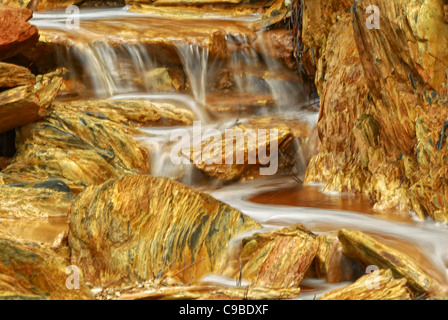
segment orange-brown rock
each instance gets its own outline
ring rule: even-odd
[[[71,210],[69,221],[69,244],[72,250],[72,263],[82,268],[86,280],[98,284],[105,284],[112,280],[125,279],[132,281],[171,277],[187,284],[199,280],[203,275],[213,272],[221,262],[230,239],[240,233],[248,230],[260,228],[260,225],[238,211],[208,195],[193,190],[186,186],[168,179],[139,175],[132,175],[110,180],[97,187],[89,187],[81,195]]]
[[[43,118],[48,112],[47,108],[56,96],[62,84],[62,80],[59,71],[43,75],[36,76],[36,84],[24,85],[7,90],[0,93],[0,133],[2,133],[26,124]]]
[[[66,273],[67,268],[70,264],[67,260],[59,256],[52,250],[33,244],[28,245],[9,239],[0,239],[0,299],[53,299],[57,300],[64,299],[78,300],[85,299],[93,299],[89,291],[83,282],[82,273],[79,276],[79,289],[67,289],[66,282],[71,272]]]
[[[283,0],[260,0],[254,1],[228,0],[195,0],[189,1],[167,0],[156,1],[142,0],[129,0],[125,2],[127,3],[132,11],[141,12],[152,15],[160,15],[167,18],[184,19],[216,18],[218,17],[227,18],[231,17],[235,18],[253,16],[259,16],[259,19],[253,20],[242,20],[238,22],[254,30],[259,30],[279,22],[288,15],[288,8]]]
[[[216,135],[189,150],[183,150],[184,154],[201,170],[218,179],[226,181],[247,179],[264,175],[273,175],[278,173],[291,172],[294,163],[293,142],[294,138],[306,140],[311,134],[312,130],[306,121],[297,122],[266,117],[233,126],[220,136]]]
[[[2,27],[0,31],[0,61],[11,57],[35,45],[39,39],[37,28],[31,25],[28,21],[32,16],[32,11],[28,9],[16,8],[0,6],[0,24]]]
[[[360,278],[354,283],[348,286],[331,291],[319,297],[319,300],[411,300],[411,296],[406,285],[406,279],[394,279],[391,271],[382,269],[373,272]]]
[[[406,278],[407,284],[417,295],[423,294],[434,295],[443,295],[447,291],[440,284],[412,261],[406,254],[387,245],[359,231],[349,231],[342,228],[337,235],[342,244],[344,253],[347,255],[356,259],[366,266],[373,265],[383,269],[390,269],[396,279]]]
[[[446,68],[448,64],[448,26],[443,20],[443,4],[440,0],[431,2],[403,0],[395,2],[370,1],[358,0],[349,11],[340,11],[352,4],[343,0],[330,3],[323,1],[306,1],[307,30],[304,34],[305,45],[313,46],[319,57],[315,81],[321,100],[319,123],[319,135],[322,143],[318,155],[312,160],[308,169],[306,182],[319,181],[326,183],[327,190],[360,192],[369,196],[377,202],[376,209],[397,207],[404,211],[412,210],[422,219],[428,216],[444,223],[448,218],[444,191],[446,170],[443,164],[447,146],[443,144],[439,152],[436,144],[448,113],[446,108],[448,101]],[[366,12],[368,5],[377,5],[380,10],[380,29],[367,30],[366,19],[370,16]],[[321,28],[310,17],[320,11],[325,13]]]
[[[243,239],[241,250],[236,256],[231,256],[228,262],[221,267],[221,273],[228,277],[235,279],[247,280],[253,285],[264,287],[277,288],[298,288],[307,271],[311,265],[315,257],[319,247],[319,242],[314,234],[307,230],[301,225],[297,225],[292,227],[272,231],[264,233],[257,233],[252,236]]]
[[[57,108],[78,110],[84,113],[100,119],[108,119],[118,123],[129,124],[136,127],[148,126],[150,127],[191,125],[195,117],[193,113],[189,110],[175,107],[174,105],[166,103],[156,103],[145,100],[75,100],[77,101],[53,103],[53,107]]]

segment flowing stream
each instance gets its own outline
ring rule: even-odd
[[[64,12],[36,13],[30,23],[34,23],[50,42],[58,44],[55,52],[58,63],[69,70],[74,84],[88,83],[87,87],[71,93],[78,99],[139,99],[166,102],[192,111],[203,126],[203,130],[214,128],[222,131],[237,122],[243,122],[257,116],[271,115],[309,126],[315,133],[318,114],[308,107],[317,102],[309,98],[299,77],[283,63],[268,53],[268,44],[262,41],[262,31],[240,31],[225,24],[245,25],[260,18],[259,16],[242,17],[231,19],[219,16],[201,20],[179,21],[128,12],[126,7],[118,9],[80,10],[80,29],[68,28],[66,22],[69,15]],[[355,229],[378,235],[395,247],[405,249],[416,261],[444,284],[448,286],[448,227],[429,221],[418,221],[411,216],[392,211],[384,213],[375,212],[369,200],[346,195],[323,193],[321,185],[303,186],[289,176],[278,176],[228,184],[209,179],[192,164],[173,165],[170,161],[170,134],[176,128],[142,128],[146,135],[135,138],[152,153],[151,175],[172,178],[205,192],[239,210],[270,229],[300,223],[317,233],[334,233],[341,228]],[[51,220],[46,226],[20,225],[16,233],[29,233],[40,241],[49,241],[48,230],[59,232],[63,223]],[[302,283],[311,290],[305,290],[301,298],[310,299],[328,290],[345,284],[328,284],[320,280],[307,279]],[[316,150],[311,141],[296,147],[297,174],[303,177],[307,161]],[[216,41],[207,30],[219,26],[229,32],[219,45],[227,45],[224,49],[216,49],[211,41]],[[176,87],[166,85],[166,79],[177,72],[183,82]],[[210,275],[207,281],[225,283],[225,279]],[[219,108],[227,110],[222,113],[213,112]],[[259,44],[256,49],[253,45],[256,39]],[[219,57],[226,53],[226,58]]]

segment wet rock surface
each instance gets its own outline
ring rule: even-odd
[[[327,190],[361,192],[376,200],[378,209],[397,207],[404,211],[414,210],[421,219],[427,216],[441,222],[446,221],[443,188],[435,187],[445,183],[442,162],[445,147],[442,143],[438,151],[436,145],[446,117],[447,87],[446,68],[447,64],[447,26],[443,19],[443,2],[405,1],[394,2],[375,2],[359,1],[354,2],[338,1],[330,5],[322,1],[305,3],[308,20],[304,40],[319,56],[315,81],[321,97],[321,107],[319,125],[319,135],[322,143],[319,153],[312,161],[307,173],[307,181],[320,181],[326,183]],[[381,26],[379,30],[368,30],[366,26],[366,9],[368,5],[377,5],[381,13]],[[319,11],[325,14],[326,23],[316,26],[313,17]],[[351,9],[343,13],[342,8]]]
[[[128,279],[132,282],[139,279],[144,280],[158,279],[167,276],[176,278],[184,283],[190,283],[199,280],[201,276],[214,271],[217,267],[231,237],[248,230],[260,228],[260,225],[237,210],[206,195],[195,191],[183,185],[168,179],[137,175],[133,175],[109,181],[97,187],[90,187],[83,192],[71,210],[70,221],[69,243],[72,250],[72,262],[83,269],[86,280],[96,284],[104,284],[110,281],[120,279]]]
[[[380,270],[371,273],[360,278],[354,283],[348,286],[327,293],[319,297],[319,300],[410,300],[411,296],[407,287],[405,278],[398,280],[394,278],[390,270]]]
[[[314,259],[318,249],[318,241],[316,241],[316,236],[301,225],[291,227],[264,233],[257,233],[250,237],[247,237],[242,240],[242,247],[239,255],[224,268],[221,272],[230,278],[246,280],[253,285],[271,288],[298,288],[300,283],[304,277]]]
[[[56,299],[69,299],[78,300],[91,299],[92,297],[88,289],[83,283],[81,278],[79,290],[69,290],[66,286],[66,282],[67,278],[66,269],[69,265],[68,261],[51,250],[39,246],[34,244],[25,244],[9,239],[0,239],[0,299]]]

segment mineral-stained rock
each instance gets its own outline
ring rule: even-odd
[[[391,271],[382,269],[359,278],[356,282],[348,286],[331,291],[319,297],[319,300],[410,300],[411,296],[406,285],[406,279],[394,279]]]
[[[291,299],[298,297],[300,293],[300,288],[275,288],[255,287],[251,286],[247,287],[231,287],[209,286],[191,286],[187,287],[180,287],[164,288],[132,294],[124,294],[118,299],[123,300],[268,300]]]
[[[288,13],[287,5],[281,0],[271,0],[249,1],[232,0],[228,1],[224,0],[216,0],[170,1],[129,0],[125,2],[130,6],[131,11],[142,12],[151,15],[160,15],[167,18],[184,19],[199,19],[209,17],[236,17],[260,15],[260,19],[248,20],[242,20],[238,22],[254,30],[260,30],[281,21]]]
[[[397,207],[403,211],[413,210],[422,219],[429,216],[440,222],[448,221],[444,187],[447,183],[444,163],[447,145],[443,143],[439,151],[435,145],[447,116],[447,107],[448,26],[443,20],[443,1],[422,1],[400,0],[395,2],[358,0],[354,2],[341,0],[332,2],[324,1],[305,1],[304,46],[312,46],[318,58],[315,82],[321,98],[319,125],[319,135],[322,143],[318,155],[312,160],[308,169],[306,181],[323,181],[329,190],[361,192],[376,200],[376,209]],[[371,4],[380,8],[380,29],[369,30],[365,22],[371,15],[365,11]],[[325,12],[320,20],[312,18]]]
[[[54,180],[39,183],[29,184],[22,184],[0,185],[0,218],[36,218],[54,216],[66,216],[75,198],[68,187],[61,181]]]
[[[122,175],[138,172],[146,173],[149,169],[149,156],[146,150],[137,144],[132,135],[142,133],[128,124],[120,122],[125,121],[125,114],[130,116],[127,122],[132,121],[134,114],[137,119],[148,119],[143,116],[137,116],[138,112],[134,113],[126,109],[129,105],[125,103],[123,108],[119,107],[120,103],[116,102],[107,105],[118,107],[114,110],[104,111],[106,115],[101,113],[101,107],[93,108],[92,112],[84,111],[79,105],[71,106],[67,104],[55,104],[48,109],[49,113],[48,117],[37,122],[21,127],[17,132],[17,154],[12,163],[1,172],[5,183],[18,182],[35,182],[50,179],[59,179],[69,186],[73,193],[78,194],[85,186],[99,184],[111,178],[117,178]]]
[[[183,279],[184,283],[189,283],[200,279],[203,275],[213,272],[219,264],[230,238],[244,231],[260,228],[258,224],[238,211],[205,194],[200,193],[169,179],[138,175],[132,175],[110,180],[97,187],[89,187],[81,195],[71,210],[69,221],[69,244],[72,250],[72,263],[83,269],[86,280],[98,284],[103,284],[116,279],[147,280],[168,276],[179,279]]]
[[[43,75],[39,75],[36,79],[36,84],[25,85],[4,91],[0,93],[0,133],[4,132],[40,119],[44,117],[47,113],[47,108],[55,97],[62,83],[62,79],[59,71]]]
[[[0,239],[0,299],[91,299],[89,292],[82,280],[82,274],[79,274],[79,289],[69,290],[66,286],[67,278],[71,275],[66,273],[66,269],[69,265],[67,260],[57,255],[51,250],[32,244],[25,245],[19,242],[7,239]]]
[[[342,228],[339,232],[338,237],[343,246],[344,253],[358,260],[365,265],[374,265],[384,269],[390,269],[395,278],[406,278],[408,286],[413,289],[416,294],[422,294],[437,295],[443,293],[443,290],[439,284],[422,270],[404,253],[394,249],[367,235],[358,231],[349,231]]]
[[[237,279],[244,279],[257,286],[276,288],[298,288],[307,271],[312,263],[319,247],[319,243],[315,235],[308,231],[301,224],[296,226],[254,235],[243,239],[242,246],[240,254],[229,263],[234,265],[233,268],[228,264],[222,266],[220,272],[226,276]]]
[[[9,63],[5,63],[1,62],[0,65],[0,88],[10,88],[23,85],[34,85],[36,81],[35,76],[26,68]]]
[[[55,103],[54,105],[81,111],[89,115],[102,119],[109,119],[115,122],[122,123],[127,123],[138,126],[149,126],[153,127],[160,126],[171,126],[190,125],[195,117],[191,111],[179,108],[167,103],[155,103],[144,100],[91,100],[81,101],[80,100],[64,103]]]
[[[0,60],[3,60],[13,56],[22,51],[35,45],[38,40],[38,32],[36,27],[27,22],[32,16],[32,11],[28,9],[16,8],[0,6],[0,24],[2,27],[0,31]]]
[[[294,129],[288,125],[288,121],[281,120],[268,117],[237,125],[227,130],[222,135],[214,135],[200,145],[196,145],[189,150],[182,151],[199,169],[216,178],[227,181],[255,177],[261,175],[273,175],[279,172],[290,170],[292,165],[286,160],[292,158],[293,144],[294,137],[305,138],[310,135],[310,129],[304,121],[301,126]]]

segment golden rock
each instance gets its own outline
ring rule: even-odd
[[[354,283],[348,286],[331,291],[318,298],[318,300],[411,300],[411,296],[406,285],[406,279],[403,278],[398,280],[393,278],[392,272],[388,269],[386,270],[382,269],[373,272],[360,278]]]
[[[69,244],[72,250],[72,262],[83,270],[86,280],[96,284],[104,284],[112,280],[123,278],[131,281],[160,279],[166,277],[170,277],[187,284],[199,280],[203,275],[213,272],[220,264],[230,239],[240,233],[250,230],[260,228],[260,225],[238,211],[221,202],[214,199],[210,196],[195,191],[186,186],[168,179],[139,175],[132,175],[110,180],[97,187],[89,187],[81,195],[71,210],[69,221]]]
[[[233,268],[227,264],[222,266],[220,272],[226,276],[235,279],[239,279],[249,281],[252,285],[273,288],[298,288],[307,271],[311,265],[318,251],[319,243],[315,235],[308,231],[301,225],[297,225],[292,227],[276,230],[264,233],[257,233],[252,236],[243,239],[241,251],[237,257],[231,257],[234,259],[228,259],[230,263],[234,265]]]
[[[4,132],[43,118],[47,113],[47,108],[57,95],[58,91],[62,84],[62,79],[59,71],[43,75],[39,75],[36,79],[36,84],[23,85],[4,91],[0,93],[0,133]]]
[[[349,231],[342,228],[339,232],[338,237],[342,244],[343,248],[345,254],[358,260],[365,265],[374,265],[382,269],[390,269],[396,279],[406,278],[407,284],[418,296],[419,294],[439,295],[444,293],[444,289],[438,284],[436,280],[431,277],[427,274],[410,259],[407,255],[402,252],[392,248],[359,231]]]
[[[69,265],[68,261],[51,250],[35,245],[26,245],[16,241],[8,239],[0,239],[0,299],[53,299],[57,300],[61,299],[80,300],[93,298],[83,282],[82,273],[79,274],[79,290],[69,290],[66,285],[68,275],[65,270]]]

